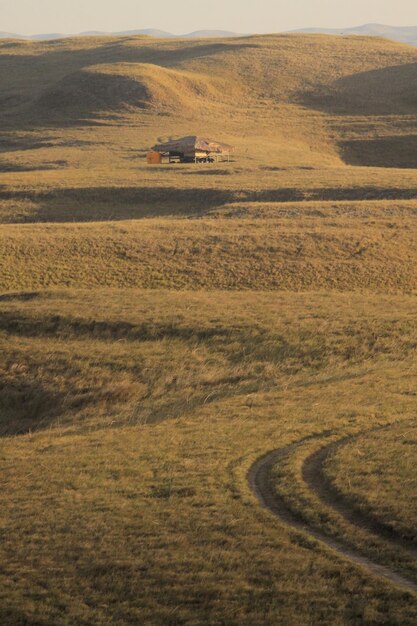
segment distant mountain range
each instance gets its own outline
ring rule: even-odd
[[[139,29],[134,30],[115,32],[89,31],[79,33],[73,35],[56,33],[29,35],[21,35],[13,33],[4,32],[0,32],[0,39],[9,38],[31,40],[48,40],[59,39],[78,36],[122,36],[145,35],[160,38],[214,38],[218,37],[223,38],[240,36],[234,32],[219,30],[201,30],[182,35],[177,35],[164,31],[156,29]]]
[[[224,38],[242,36],[237,33],[228,31],[218,30],[200,30],[182,35],[177,35],[164,31],[156,29],[139,29],[117,32],[88,31],[72,35],[55,33],[31,35],[22,35],[5,32],[0,32],[0,39],[9,38],[32,40],[50,40],[78,36],[122,36],[145,35],[161,38]],[[378,36],[387,38],[395,41],[417,46],[417,26],[413,27],[398,27],[376,24],[366,24],[360,26],[349,28],[339,29],[319,28],[321,27],[300,29],[289,32],[298,33],[311,33],[335,35],[349,35]]]

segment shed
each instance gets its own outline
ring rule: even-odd
[[[147,163],[150,164],[161,164],[162,162],[162,154],[158,152],[155,151],[151,151],[147,153]]]
[[[213,162],[226,159],[229,160],[230,154],[234,152],[234,146],[203,137],[193,135],[176,139],[172,139],[166,142],[157,144],[152,148],[153,151],[169,158],[170,161],[189,162]]]

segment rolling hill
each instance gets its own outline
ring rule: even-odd
[[[30,151],[31,143],[45,142],[47,133],[53,134],[53,128],[72,128],[79,141],[88,127],[93,135],[88,141],[89,149],[100,152],[101,141],[94,142],[94,128],[104,124],[107,130],[135,126],[141,129],[133,141],[137,150],[146,150],[160,136],[188,134],[194,130],[223,137],[242,146],[240,159],[248,158],[259,165],[267,153],[270,166],[329,164],[342,164],[413,168],[417,163],[417,153],[414,140],[417,114],[415,72],[417,53],[413,48],[375,38],[357,37],[327,37],[319,35],[279,35],[211,40],[145,40],[139,36],[130,37],[65,39],[58,42],[4,42],[0,47],[0,77],[3,87],[0,102],[0,122],[7,135],[3,140],[17,147],[8,156],[20,159],[22,168],[26,157],[42,156],[38,149]],[[32,139],[26,146],[20,132],[31,133]],[[120,138],[117,130],[112,140],[116,146]],[[79,172],[84,172],[81,155]]]
[[[385,25],[371,23],[359,26],[339,29],[333,28],[310,28],[298,29],[292,32],[309,33],[318,33],[332,35],[342,35],[346,36],[350,35],[369,36],[373,36],[382,37],[411,45],[417,45],[417,26],[396,27]]]
[[[24,39],[38,41],[43,41],[80,36],[124,36],[145,35],[160,38],[180,38],[184,39],[197,38],[219,38],[238,37],[243,35],[231,31],[211,29],[207,29],[197,30],[190,33],[178,35],[162,30],[149,28],[147,29],[135,29],[115,32],[91,31],[87,31],[71,35],[59,33],[54,33],[27,35],[22,35],[14,33],[0,32],[0,39],[7,38]],[[298,29],[288,32],[312,34],[342,35],[346,36],[351,35],[383,37],[395,41],[412,45],[417,45],[417,26],[410,26],[398,27],[386,25],[370,23],[355,27],[337,28],[311,27]]]
[[[413,626],[417,623],[415,537],[417,295],[417,48],[377,37],[288,34],[210,39],[149,38],[141,35],[76,37],[48,41],[6,40],[0,41],[0,469],[2,497],[0,512],[0,624],[10,626],[127,626],[135,624],[262,626]],[[157,141],[194,133],[236,146],[231,162],[147,165],[146,153]]]

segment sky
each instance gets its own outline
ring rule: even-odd
[[[109,0],[0,0],[0,31],[22,34],[53,33],[74,33],[91,30],[108,31],[112,32],[132,29],[155,28],[178,34],[182,34],[201,29],[220,29],[243,33],[255,33],[276,32],[313,26],[343,28],[373,22],[398,26],[417,26],[417,0],[411,0],[302,0]]]

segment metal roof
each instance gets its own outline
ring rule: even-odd
[[[176,139],[172,139],[166,142],[154,145],[152,149],[159,152],[177,152],[186,154],[198,151],[221,154],[222,153],[230,153],[234,151],[234,146],[224,143],[219,142],[206,138],[193,135],[195,136],[188,136]]]

